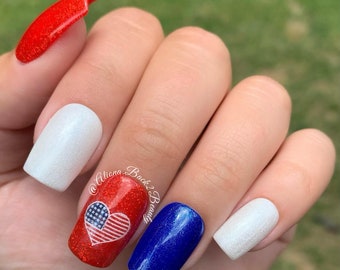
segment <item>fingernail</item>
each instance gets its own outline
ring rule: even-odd
[[[85,205],[74,228],[69,239],[69,247],[74,254],[82,261],[93,266],[102,267],[106,267],[110,265],[118,255],[122,251],[133,235],[141,222],[148,205],[148,194],[142,185],[129,176],[119,174],[107,179],[103,184],[98,187],[98,193],[91,196]]]
[[[16,56],[19,61],[26,63],[33,61],[44,53],[65,31],[77,21],[88,13],[88,5],[95,0],[61,0],[52,5],[39,16],[37,18],[28,28],[19,42],[16,51]]]
[[[214,239],[224,252],[233,260],[237,259],[249,251],[265,238],[273,229],[276,225],[279,219],[279,214],[277,209],[273,203],[267,199],[262,198],[258,198],[251,201],[242,207],[223,224],[214,235]]]
[[[199,214],[189,207],[180,203],[172,203],[162,209],[149,226],[138,243],[129,261],[128,266],[130,270],[160,270],[173,270],[180,269],[184,264],[198,244],[204,232],[204,224],[202,219]]]
[[[79,174],[90,158],[101,140],[102,132],[102,126],[99,118],[94,112],[85,106],[80,104],[70,104],[63,107],[53,115],[47,124],[34,145],[24,165],[24,170],[34,178],[43,184],[53,189],[60,191],[64,191]]]

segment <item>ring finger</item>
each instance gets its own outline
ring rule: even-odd
[[[203,237],[192,258],[191,264],[202,254],[210,242],[212,236],[218,227],[231,212],[235,206],[276,153],[284,139],[288,130],[290,115],[290,100],[286,91],[277,83],[269,78],[257,76],[246,79],[237,85],[226,98],[216,113],[193,153],[177,177],[162,203],[178,202],[182,204],[171,204],[165,207],[150,225],[138,244],[129,264],[130,269],[157,269],[161,258],[163,264],[172,266],[163,269],[180,269],[197,244],[203,229],[199,216],[204,220],[205,230]],[[171,248],[171,252],[166,251]]]

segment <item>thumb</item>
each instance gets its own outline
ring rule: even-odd
[[[51,13],[61,12],[66,13],[64,9],[57,8],[53,5],[39,16],[28,29],[22,38],[19,44],[25,44],[30,46],[21,46],[12,51],[0,56],[0,174],[10,172],[17,168],[21,167],[30,149],[33,139],[32,126],[36,121],[40,113],[56,87],[58,83],[71,66],[81,51],[84,46],[86,38],[86,27],[84,21],[80,18],[87,13],[83,11],[78,18],[71,14],[75,18],[72,20],[68,20],[66,25],[61,23],[60,18],[66,19],[65,14],[62,16],[51,16]],[[86,0],[63,0],[56,3],[69,4],[76,1],[83,2]],[[43,48],[38,54],[32,54],[32,51],[36,51],[37,46]],[[41,21],[41,18],[46,19],[46,14],[49,15],[49,21]],[[56,35],[51,25],[58,28],[58,32]],[[43,44],[45,35],[45,41],[50,40],[47,48],[46,44]],[[53,32],[54,36],[46,35]],[[0,185],[3,179],[0,176]],[[24,58],[25,54],[30,57]],[[40,36],[40,39],[33,39]]]
[[[84,21],[80,19],[88,12],[88,1],[84,0],[61,0],[44,11],[30,26],[21,39],[15,51],[10,52],[1,56],[0,61],[0,129],[20,129],[32,125],[36,120],[40,112],[63,75],[65,74],[79,54],[84,45],[86,37],[86,29]],[[70,5],[75,8],[70,9]]]

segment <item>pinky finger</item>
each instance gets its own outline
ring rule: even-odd
[[[254,249],[258,250],[266,247],[278,239],[290,228],[299,221],[321,195],[327,186],[334,170],[335,156],[334,146],[328,137],[318,130],[308,129],[296,132],[289,136],[273,160],[261,174],[234,210],[234,214],[221,226],[214,236],[216,242],[231,259],[236,259],[242,256],[250,250]]]

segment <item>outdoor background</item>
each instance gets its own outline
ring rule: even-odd
[[[184,25],[197,25],[218,34],[227,44],[232,56],[234,85],[248,75],[259,74],[268,75],[280,81],[289,91],[293,99],[292,131],[308,127],[319,128],[332,137],[339,153],[340,146],[340,0],[289,0],[285,1],[281,0],[213,0],[207,1],[187,0],[98,0],[91,7],[90,12],[86,19],[90,28],[97,18],[111,10],[121,6],[137,6],[156,14],[164,26],[165,34]],[[325,270],[340,269],[340,167],[338,158],[335,174],[329,188],[315,206],[300,223],[294,243],[290,247],[281,257],[273,267],[274,270],[296,269],[303,270],[321,269]],[[22,33],[34,17],[55,0],[0,0],[0,53],[14,48]]]

